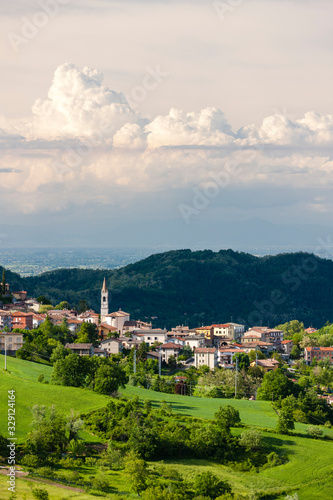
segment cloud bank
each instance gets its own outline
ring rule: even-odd
[[[197,112],[171,109],[169,113],[149,120],[134,110],[132,100],[121,92],[112,90],[103,84],[103,75],[95,69],[86,67],[81,69],[69,62],[57,68],[46,99],[36,99],[29,117],[16,120],[0,119],[0,147],[2,154],[0,167],[1,199],[11,210],[23,213],[38,213],[43,211],[60,212],[73,205],[79,207],[91,203],[112,207],[135,203],[135,199],[146,196],[150,193],[174,192],[173,202],[175,207],[184,199],[184,193],[200,188],[224,172],[232,172],[224,189],[247,189],[263,186],[305,189],[327,187],[333,183],[333,162],[331,146],[333,138],[333,115],[325,115],[310,111],[302,117],[296,118],[277,112],[263,119],[260,125],[250,124],[234,132],[221,109],[210,107]],[[331,210],[331,203],[324,198],[311,201],[311,210],[323,212]]]

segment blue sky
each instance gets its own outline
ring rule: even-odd
[[[82,228],[78,222],[82,218],[104,233],[111,245],[114,230],[128,239],[132,227],[152,228],[156,238],[177,246],[172,227],[183,228],[188,238],[181,238],[182,246],[196,241],[197,221],[213,231],[217,224],[235,223],[235,233],[244,221],[260,218],[272,224],[309,224],[331,228],[332,208],[331,184],[333,180],[332,143],[333,136],[332,95],[332,34],[333,4],[329,0],[309,1],[265,0],[176,2],[64,0],[22,1],[0,6],[2,77],[0,83],[0,201],[8,226],[21,225],[39,227],[50,223],[61,240],[62,229],[74,232],[76,245],[82,245]]]

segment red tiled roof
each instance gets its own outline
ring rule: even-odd
[[[216,352],[216,348],[197,348],[195,351],[195,353],[212,353]]]
[[[180,349],[183,347],[178,344],[172,343],[166,343],[160,346],[160,347],[164,349]]]

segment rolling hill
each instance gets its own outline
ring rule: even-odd
[[[22,278],[14,273],[7,272],[7,279],[13,289],[26,289],[30,296],[45,294],[55,304],[65,299],[74,307],[81,299],[85,299],[91,307],[98,311],[100,306],[100,290],[105,275],[110,291],[110,310],[125,309],[133,318],[143,320],[153,318],[154,326],[169,327],[184,324],[194,327],[198,325],[230,321],[249,325],[262,324],[272,326],[297,318],[308,326],[320,327],[328,321],[333,321],[333,262],[307,253],[298,253],[259,257],[230,250],[212,251],[177,250],[154,255],[120,269],[110,271],[74,269],[61,269],[45,273],[35,277]]]

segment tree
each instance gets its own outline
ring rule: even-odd
[[[295,393],[295,395],[300,391],[300,387],[293,383],[288,377],[284,375],[280,368],[276,369],[278,370],[268,372],[265,374],[261,385],[257,392],[257,399],[262,400],[269,400],[273,399],[284,398],[290,395]]]
[[[299,359],[301,354],[301,350],[299,346],[297,345],[293,345],[293,346],[290,353],[290,358],[293,359]]]
[[[31,410],[33,417],[31,425],[33,429],[27,436],[26,447],[29,453],[32,453],[39,456],[45,456],[52,452],[64,452],[67,444],[66,429],[66,422],[64,417],[58,413],[56,411],[54,406],[50,407],[34,405]]]
[[[47,500],[49,499],[49,495],[47,490],[45,488],[35,487],[32,490],[32,494],[35,499],[38,500]]]
[[[256,429],[252,427],[252,428],[245,430],[241,435],[241,437],[239,441],[239,444],[249,450],[260,449],[263,445],[262,434]]]
[[[217,422],[218,426],[224,429],[229,431],[230,427],[234,427],[235,426],[239,423],[241,422],[239,411],[230,405],[226,405],[225,407],[220,407],[218,411],[219,412],[216,412],[214,416]]]
[[[75,343],[92,343],[95,345],[97,344],[99,336],[98,334],[98,330],[96,324],[92,323],[83,322],[80,327],[77,340],[75,340]]]
[[[275,352],[272,354],[272,358],[276,360],[277,362],[278,360],[279,366],[280,368],[283,364],[283,360],[282,357],[280,353]]]
[[[78,440],[80,430],[83,428],[84,422],[79,416],[79,415],[75,413],[73,409],[71,409],[71,411],[70,415],[66,417],[66,429],[69,433],[68,441],[70,442],[74,440]]]
[[[78,305],[77,308],[78,312],[81,313],[85,312],[87,311],[89,307],[87,301],[85,300],[80,300]]]
[[[322,436],[323,434],[323,430],[321,428],[313,426],[310,426],[308,429],[308,433],[311,437],[316,438],[318,438]]]
[[[211,472],[207,471],[200,474],[195,477],[194,486],[195,493],[197,496],[201,495],[209,498],[216,499],[217,497],[226,493],[231,493],[232,489],[230,485],[227,481],[221,481],[216,475]]]
[[[55,307],[56,310],[68,310],[70,309],[70,305],[67,301],[63,301],[61,302],[57,305]]]
[[[43,305],[50,305],[52,304],[50,300],[49,299],[44,296],[46,295],[42,295],[36,298],[37,302],[38,302]]]
[[[174,368],[177,367],[177,360],[174,355],[170,355],[168,359],[168,365],[170,368]]]
[[[283,330],[284,334],[284,338],[290,338],[296,333],[303,334],[304,332],[304,325],[303,323],[298,321],[299,320],[293,320],[277,326],[275,328],[279,330]]]
[[[125,458],[125,473],[128,475],[133,491],[139,495],[147,486],[147,482],[149,475],[146,462],[142,459],[138,458],[135,454],[131,453]]]
[[[289,408],[285,408],[281,410],[279,414],[278,421],[276,429],[278,433],[283,434],[289,434],[289,430],[293,430],[295,428],[294,423],[294,419],[292,410]]]
[[[250,364],[249,356],[247,354],[243,353],[236,353],[232,358],[233,361],[236,365],[236,361],[238,358],[238,369],[241,370],[246,370],[249,368]]]
[[[248,354],[250,362],[255,361],[257,360],[255,359],[266,359],[266,357],[262,351],[260,350],[256,350],[252,349]]]
[[[60,342],[57,342],[57,346],[53,349],[50,359],[51,363],[54,365],[57,360],[62,360],[71,353],[71,350],[70,349],[66,349]]]
[[[108,363],[100,366],[97,370],[95,378],[95,383],[94,390],[99,393],[104,394],[111,394],[116,391],[117,391],[120,386],[124,388],[126,383],[128,382],[128,378],[123,368],[118,365],[114,363]]]
[[[54,363],[52,375],[52,382],[58,385],[71,386],[75,387],[79,387],[84,385],[86,376],[90,373],[90,358],[82,356],[75,354],[70,354],[63,359],[59,359]]]
[[[184,345],[186,346],[183,346],[180,352],[181,355],[186,357],[184,359],[186,360],[192,357],[193,356],[193,352],[190,346],[188,345]]]
[[[47,305],[47,304],[45,305],[41,305],[39,309],[39,313],[43,314],[49,312],[47,311],[53,310],[53,306],[51,305]]]

